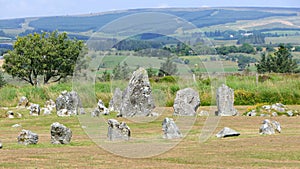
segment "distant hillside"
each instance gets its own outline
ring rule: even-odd
[[[106,13],[94,14],[78,16],[64,16],[42,17],[32,21],[29,24],[29,26],[37,30],[45,30],[50,31],[55,30],[75,32],[81,32],[91,30],[95,31],[97,30],[106,24],[116,19],[124,16],[141,12],[160,12],[174,15],[182,18],[194,24],[199,28],[207,26],[229,23],[235,22],[239,20],[253,20],[270,17],[279,16],[297,16],[297,12],[300,10],[290,8],[290,12],[283,11],[285,10],[278,8],[272,10],[269,8],[224,8],[220,9],[216,8],[203,8],[195,9],[197,8],[185,9],[175,9],[172,8],[168,9],[140,9],[121,11]],[[0,20],[0,29],[14,29],[20,28],[25,21],[24,17],[23,19]]]

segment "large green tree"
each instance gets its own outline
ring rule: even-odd
[[[293,58],[293,56],[288,49],[284,45],[280,45],[278,49],[273,55],[269,54],[270,55],[263,54],[261,59],[257,65],[256,63],[257,71],[260,73],[265,73],[267,72],[272,73],[270,72],[279,73],[294,73],[299,71],[298,68],[298,66],[296,62]]]
[[[73,74],[74,68],[77,60],[80,54],[86,54],[82,51],[85,51],[85,47],[84,42],[73,39],[68,38],[67,33],[59,33],[56,31],[49,33],[45,32],[41,34],[36,33],[32,34],[22,37],[18,37],[14,45],[14,49],[8,52],[8,55],[5,56],[5,62],[3,67],[7,73],[13,76],[21,79],[33,85],[37,85],[38,81],[38,77],[43,77],[43,83],[45,84],[53,82],[57,82],[66,77]]]

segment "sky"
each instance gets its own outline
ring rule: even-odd
[[[296,7],[300,8],[300,0],[107,0],[41,0],[0,0],[0,19],[22,18],[26,17],[47,16],[72,15],[104,12],[116,10],[134,9],[141,8],[157,8],[180,7],[195,7],[193,8],[202,7]]]

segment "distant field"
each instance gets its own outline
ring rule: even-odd
[[[273,44],[288,43],[294,44],[296,45],[300,45],[300,36],[289,36],[285,37],[269,37],[265,38],[265,43],[268,44],[272,43]]]

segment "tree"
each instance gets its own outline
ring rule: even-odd
[[[113,75],[113,79],[116,80],[121,80],[128,79],[128,78],[130,71],[128,64],[125,61],[122,66],[119,62],[116,66],[115,66],[112,73]]]
[[[175,75],[177,73],[178,69],[177,70],[177,65],[173,63],[170,57],[168,57],[166,61],[167,62],[161,63],[161,66],[159,70],[158,76],[166,76]]]
[[[69,39],[66,33],[59,34],[56,30],[50,34],[45,32],[41,34],[33,33],[35,34],[30,34],[24,37],[18,37],[14,45],[14,49],[8,52],[8,55],[5,56],[5,63],[3,67],[7,73],[13,76],[21,79],[35,86],[38,84],[38,77],[42,75],[44,84],[55,82],[57,82],[66,77],[73,74],[76,62],[80,54],[86,54],[82,51],[85,51],[85,47],[82,41],[74,40]]]
[[[293,73],[298,72],[298,67],[296,62],[288,49],[283,45],[281,45],[277,51],[272,55],[271,54],[267,55],[264,53],[262,56],[261,60],[256,64],[257,70],[259,73],[263,73],[267,72],[272,73],[270,72],[279,73]]]

